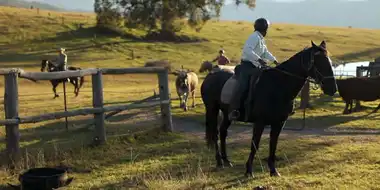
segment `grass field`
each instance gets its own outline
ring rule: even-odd
[[[369,114],[379,102],[364,103],[369,109],[349,115],[341,115],[344,105],[339,97],[327,98],[317,90],[312,92],[312,110],[307,110],[306,129],[300,132],[285,130],[280,138],[278,154],[283,160],[278,163],[278,168],[284,177],[270,179],[265,162],[261,161],[268,153],[268,139],[264,138],[255,163],[256,180],[247,180],[243,178],[244,164],[248,156],[251,128],[247,125],[232,125],[227,148],[235,167],[216,171],[213,150],[207,150],[203,138],[204,108],[200,98],[196,99],[197,107],[185,113],[179,108],[177,99],[172,102],[173,120],[176,129],[175,133],[163,133],[158,130],[157,108],[124,112],[110,119],[107,123],[108,144],[102,147],[92,148],[88,146],[93,134],[92,128],[83,128],[91,121],[91,117],[78,117],[70,118],[69,132],[65,131],[64,120],[48,121],[35,124],[20,125],[22,150],[24,159],[22,169],[39,166],[51,166],[64,165],[71,168],[70,175],[76,178],[68,189],[249,189],[259,185],[271,186],[275,189],[378,189],[380,185],[378,170],[380,166],[380,150],[378,143],[380,137],[376,135],[380,114]],[[147,60],[168,59],[177,68],[182,67],[197,70],[202,61],[214,59],[220,47],[224,48],[228,56],[236,63],[239,59],[243,43],[252,31],[252,23],[240,22],[209,22],[199,34],[186,28],[182,33],[187,35],[206,38],[210,41],[198,43],[170,43],[137,41],[132,39],[96,34],[93,28],[95,15],[83,13],[64,13],[41,11],[39,15],[33,10],[0,7],[0,64],[2,68],[15,67],[38,72],[41,59],[54,57],[57,47],[66,47],[69,59],[69,64],[83,68],[102,67],[142,67]],[[283,61],[310,44],[310,39],[318,43],[325,39],[333,61],[349,61],[370,60],[380,56],[380,30],[316,27],[274,23],[267,38],[268,47],[279,60]],[[114,104],[136,100],[152,95],[157,86],[157,77],[153,75],[127,75],[123,76],[104,76],[104,95],[106,104]],[[20,78],[19,82],[20,104],[20,116],[29,116],[44,113],[63,110],[63,97],[54,100],[49,81],[34,83]],[[68,87],[68,101],[69,109],[92,106],[91,78],[86,76],[86,82],[78,97],[74,98],[72,85]],[[0,184],[17,183],[17,175],[5,168],[0,170]],[[302,123],[302,112],[298,111],[287,123],[287,127],[300,127]],[[5,129],[1,127],[0,134],[1,141],[0,150],[5,148]],[[172,98],[176,98],[173,75],[170,79]],[[3,94],[4,80],[0,78],[0,94]],[[130,34],[141,35],[142,31],[130,30]],[[81,23],[85,24],[82,30],[76,26]],[[62,96],[62,86],[58,86],[58,91]],[[2,104],[0,118],[4,118]],[[66,18],[62,22],[62,14]],[[130,51],[134,52],[134,60]],[[202,81],[203,75],[199,75]]]

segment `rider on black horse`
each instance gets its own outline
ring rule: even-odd
[[[252,76],[254,84],[259,76],[260,71],[260,67],[267,65],[267,62],[263,60],[265,59],[278,65],[277,59],[270,53],[266,45],[264,38],[266,36],[268,28],[270,24],[268,20],[264,18],[260,18],[255,21],[254,26],[255,31],[250,35],[243,48],[242,58],[241,56],[240,73],[238,79],[238,83],[237,88],[235,88],[230,108],[231,111],[229,115],[229,120],[237,120],[240,115],[239,109],[241,104],[241,99],[243,94],[246,90],[250,83],[249,82]]]
[[[59,48],[58,51],[58,55],[55,60],[56,68],[57,66],[58,71],[66,71],[67,69],[67,55],[65,53],[65,49],[63,48]],[[67,78],[67,81],[70,82],[69,78]]]

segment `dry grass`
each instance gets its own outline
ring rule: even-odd
[[[283,133],[279,143],[278,154],[286,160],[279,162],[279,170],[283,174],[282,178],[269,178],[264,162],[261,166],[259,160],[254,161],[258,179],[248,181],[241,178],[249,149],[250,127],[232,126],[231,131],[243,131],[236,134],[232,134],[228,145],[228,150],[235,164],[235,168],[213,171],[214,161],[213,153],[206,149],[203,140],[204,107],[199,97],[196,108],[184,113],[178,106],[178,101],[173,100],[173,117],[176,121],[176,128],[187,130],[194,129],[195,133],[163,133],[158,130],[157,109],[124,112],[110,119],[107,123],[108,144],[102,147],[93,148],[87,147],[92,139],[93,130],[82,127],[91,122],[91,116],[70,118],[70,130],[65,132],[63,120],[51,121],[20,126],[23,155],[23,169],[31,167],[64,165],[72,167],[72,174],[76,179],[69,189],[198,189],[206,188],[225,189],[248,189],[260,185],[271,185],[278,189],[374,189],[379,187],[377,170],[380,150],[375,142],[380,140],[376,135],[346,136],[337,134],[333,136],[322,136],[305,133],[300,135]],[[242,45],[252,30],[251,24],[243,22],[209,22],[199,34],[188,29],[182,33],[209,39],[209,42],[195,43],[164,43],[135,41],[131,39],[97,34],[92,27],[94,23],[94,15],[81,13],[59,13],[42,11],[37,15],[34,11],[0,7],[0,64],[4,67],[18,67],[31,71],[39,71],[40,59],[54,56],[54,49],[59,46],[66,47],[70,65],[79,66],[83,68],[98,67],[141,67],[148,61],[167,59],[173,68],[179,68],[182,64],[185,68],[197,70],[203,60],[211,60],[216,56],[218,49],[222,46],[231,60],[239,60]],[[318,43],[322,40],[327,40],[327,45],[333,60],[370,60],[379,56],[380,31],[375,30],[317,27],[274,23],[267,40],[270,49],[281,61],[286,59],[310,44],[310,39]],[[342,115],[343,104],[339,97],[329,98],[320,95],[320,91],[313,91],[312,103],[316,108],[307,112],[307,128],[312,129],[345,129],[368,130],[378,129],[379,114],[369,114],[372,109],[349,115]],[[104,76],[104,94],[107,105],[136,100],[152,95],[157,86],[157,77],[153,75],[127,75],[123,76]],[[20,116],[27,116],[56,111],[63,110],[63,98],[52,100],[51,85],[47,81],[36,83],[20,79],[19,83],[20,103]],[[86,76],[86,82],[78,98],[74,98],[71,85],[68,88],[69,109],[92,106],[91,79]],[[17,176],[4,169],[0,173],[0,184],[16,183]],[[298,111],[287,123],[287,127],[299,127],[302,123],[302,114]],[[267,138],[258,153],[261,158],[268,154]],[[0,135],[2,142],[0,148],[4,149],[5,128],[1,128]],[[172,98],[176,98],[172,75],[170,81]],[[364,103],[365,106],[376,107],[378,102]],[[77,23],[85,23],[85,29],[78,29]],[[130,34],[141,35],[141,31],[130,30]],[[60,20],[61,14],[65,14],[65,21]],[[0,86],[3,87],[3,79],[0,78]],[[133,49],[135,59],[130,55]],[[57,88],[62,96],[61,86]],[[4,114],[0,114],[0,118],[4,118]]]

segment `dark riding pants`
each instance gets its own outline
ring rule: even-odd
[[[58,70],[61,71],[66,71],[67,69],[67,65],[66,64],[62,64],[58,66]]]
[[[235,87],[230,107],[230,110],[239,110],[240,107],[242,102],[241,103],[244,94],[245,95],[249,88],[250,82],[251,77],[254,76],[254,82],[257,80],[260,72],[260,69],[248,61],[241,61],[241,64],[239,69],[240,71],[238,78],[238,82],[236,87]]]

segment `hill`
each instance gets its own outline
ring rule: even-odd
[[[204,139],[204,107],[197,88],[196,107],[186,112],[179,108],[174,85],[174,76],[170,75],[169,82],[171,91],[173,123],[176,131],[172,133],[164,133],[156,129],[160,124],[158,114],[161,108],[150,108],[123,112],[108,119],[106,123],[107,140],[109,144],[98,147],[88,147],[93,139],[93,128],[86,126],[93,122],[93,116],[81,116],[69,118],[69,131],[65,129],[64,119],[30,124],[20,125],[20,145],[22,149],[23,160],[21,168],[14,173],[6,169],[3,163],[4,155],[0,156],[0,190],[7,183],[17,184],[17,174],[30,167],[55,166],[65,167],[75,179],[68,189],[235,189],[252,189],[257,186],[271,185],[276,189],[375,189],[380,186],[378,168],[380,157],[379,137],[373,134],[378,131],[379,113],[368,114],[372,109],[365,110],[351,115],[341,115],[344,105],[339,97],[324,97],[319,90],[312,90],[311,101],[314,109],[306,111],[306,128],[302,131],[290,131],[289,128],[299,128],[303,124],[302,111],[297,111],[288,121],[279,141],[278,152],[279,161],[277,165],[283,177],[279,178],[271,178],[262,160],[268,153],[268,132],[263,135],[261,147],[254,163],[257,178],[252,180],[243,179],[244,164],[248,156],[252,125],[235,124],[230,127],[227,150],[234,167],[215,170],[215,152],[206,149]],[[201,62],[215,58],[220,47],[224,48],[228,56],[236,62],[239,60],[242,46],[252,31],[252,24],[248,22],[212,21],[199,33],[186,29],[181,33],[193,37],[207,38],[209,41],[194,43],[170,43],[145,41],[134,38],[102,34],[94,29],[95,15],[87,13],[57,12],[42,10],[37,14],[35,10],[0,7],[0,68],[16,67],[31,71],[39,72],[41,59],[52,59],[56,54],[56,48],[63,47],[67,48],[68,64],[82,68],[103,67],[141,67],[147,60],[167,59],[177,68],[182,67],[197,70]],[[323,40],[327,40],[327,45],[334,61],[343,60],[370,60],[380,55],[380,30],[304,26],[300,25],[274,23],[268,34],[267,43],[272,53],[282,61],[287,59],[310,44],[310,39],[318,43]],[[115,105],[141,99],[152,95],[157,89],[157,75],[136,75],[103,76],[104,94],[104,104]],[[32,82],[19,78],[19,116],[28,116],[63,111],[62,85],[57,87],[61,97],[54,100],[50,81]],[[87,77],[78,97],[74,97],[72,84],[67,84],[67,100],[68,110],[92,106],[91,77]],[[6,127],[1,127],[0,132],[0,152],[5,149],[5,135]],[[126,30],[130,35],[141,36],[145,32],[137,30]],[[4,94],[4,79],[0,77],[0,94]],[[362,103],[368,107],[376,107],[378,102]],[[0,106],[0,119],[4,118],[3,102]],[[201,83],[205,75],[198,73]],[[356,136],[347,134],[356,132]]]
[[[49,10],[54,10],[56,11],[61,10],[63,9],[56,6],[46,3],[35,1],[14,0],[0,0],[0,6],[7,6],[25,8],[29,8],[32,6],[35,8],[37,8]]]
[[[196,65],[203,60],[209,60],[215,57],[219,48],[223,47],[231,59],[240,60],[241,49],[246,39],[253,30],[251,22],[222,22],[210,21],[199,34],[189,29],[185,29],[182,33],[187,35],[210,39],[209,42],[197,43],[183,43],[175,44],[154,42],[156,43],[138,42],[132,39],[109,36],[102,36],[93,29],[95,15],[90,13],[52,12],[42,10],[38,16],[35,10],[24,9],[23,10],[1,7],[0,24],[1,63],[10,66],[14,63],[25,65],[29,68],[43,57],[51,55],[50,51],[59,46],[67,47],[70,63],[81,67],[106,66],[139,66],[151,59],[168,59],[174,63],[180,64],[196,69]],[[380,55],[378,50],[380,43],[380,32],[377,30],[324,27],[305,26],[299,25],[274,23],[269,32],[267,39],[268,47],[282,62],[309,44],[311,40],[318,42],[326,40],[334,61],[349,61],[372,60]],[[127,31],[134,35],[142,35],[141,31],[133,30]],[[136,59],[130,60],[130,54],[133,49]],[[85,24],[83,29],[77,28],[80,23]],[[121,60],[123,64],[116,63]]]
[[[380,1],[376,0],[362,0],[358,1],[344,0],[316,0],[288,1],[266,0],[257,0],[257,6],[254,10],[250,10],[247,6],[242,5],[237,8],[232,4],[226,5],[222,8],[221,15],[221,20],[230,20],[237,21],[242,20],[251,22],[258,17],[264,16],[277,23],[287,23],[302,24],[324,26],[335,26],[347,27],[349,26],[361,28],[380,28],[380,23],[377,21],[380,16],[378,9],[380,5]],[[46,3],[64,8],[68,10],[73,10],[77,9],[89,11],[93,11],[93,0],[83,0],[79,1],[73,0],[67,0],[63,1],[59,0],[34,0],[36,1]]]
[[[310,0],[291,2],[278,2],[270,0],[257,0],[257,6],[253,11],[244,5],[237,7],[234,5],[228,5],[223,7],[221,13],[221,20],[237,20],[252,21],[258,17],[265,17],[274,22],[301,24],[324,26],[337,26],[346,27],[350,26],[360,28],[373,28],[380,29],[380,24],[377,19],[380,18],[380,14],[378,8],[380,5],[380,1],[374,0],[355,1],[341,0]]]

